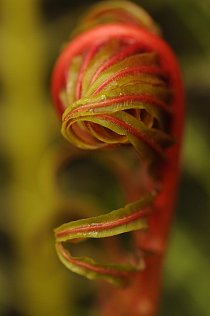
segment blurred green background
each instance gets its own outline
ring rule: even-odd
[[[67,191],[58,183],[64,181],[58,173],[65,169],[59,168],[72,159],[59,133],[59,124],[50,100],[50,76],[56,56],[78,20],[79,15],[90,5],[99,1],[79,0],[75,2],[67,0],[0,0],[0,143],[0,196],[1,200],[0,219],[0,316],[82,315],[96,315],[94,303],[95,285],[68,272],[57,259],[54,249],[53,228],[72,217],[72,212],[88,213],[97,208],[99,202],[91,199],[88,192],[85,201],[68,195],[71,187]],[[165,265],[163,291],[160,316],[210,316],[210,250],[209,246],[210,202],[210,144],[209,140],[210,128],[210,0],[141,0],[135,1],[148,11],[162,28],[164,37],[175,51],[181,64],[186,91],[187,117],[183,148],[183,170],[175,218]],[[102,197],[109,207],[114,207],[112,199],[118,195],[117,190],[111,188],[110,195]],[[106,182],[106,172],[100,175]],[[91,185],[95,188],[94,181],[98,181],[96,176]]]

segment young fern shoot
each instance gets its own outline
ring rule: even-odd
[[[151,303],[147,309],[146,313],[133,311],[133,315],[154,315],[155,305],[158,295],[160,267],[162,263],[162,258],[165,251],[176,194],[176,190],[179,173],[179,157],[183,125],[183,88],[180,72],[175,56],[169,47],[161,37],[159,29],[144,10],[127,1],[107,1],[97,5],[88,12],[81,22],[71,41],[64,48],[56,63],[52,78],[52,92],[54,103],[62,123],[61,131],[64,137],[71,143],[82,150],[102,150],[106,147],[111,152],[120,145],[134,148],[147,174],[146,178],[139,179],[142,183],[143,190],[138,199],[119,209],[98,216],[67,223],[55,229],[56,247],[59,258],[70,270],[91,279],[101,278],[116,284],[124,284],[136,277],[144,288],[144,292],[138,285],[134,288]],[[104,238],[132,231],[138,231],[135,235],[136,243],[143,254],[143,259],[137,264],[99,263],[89,257],[73,257],[65,247],[65,242],[83,241],[88,238]]]

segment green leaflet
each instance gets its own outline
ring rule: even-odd
[[[61,243],[69,241],[73,242],[77,239],[81,241],[87,238],[101,238],[108,237],[136,230],[147,228],[147,223],[145,218],[149,213],[152,202],[153,203],[156,193],[152,192],[146,195],[139,200],[129,204],[124,207],[100,216],[74,221],[70,223],[64,224],[55,230],[56,240],[56,247],[59,257],[67,268],[90,279],[102,278],[116,284],[122,284],[128,281],[130,274],[142,268],[142,259],[138,264],[134,266],[130,264],[103,264],[95,262],[92,258],[86,257],[72,257],[70,253],[65,249]]]
[[[100,264],[91,258],[87,257],[75,257],[77,258],[71,256],[70,252],[63,248],[62,243],[56,243],[56,249],[58,256],[63,264],[70,270],[89,279],[93,280],[98,279],[102,279],[107,281],[115,285],[123,286],[127,284],[129,280],[136,272],[141,270],[144,266],[142,259],[135,267],[129,264]]]
[[[97,25],[116,22],[121,23],[125,23],[129,21],[131,23],[138,26],[150,29],[151,32],[158,34],[160,34],[160,30],[159,28],[147,13],[145,10],[140,7],[129,1],[103,1],[103,2],[95,4],[91,9],[80,22],[78,29],[78,32],[88,29]]]
[[[86,94],[86,92],[90,84],[92,78],[98,69],[99,67],[103,66],[103,65],[110,57],[118,52],[120,48],[120,43],[117,41],[111,41],[109,42],[104,44],[96,53],[93,57],[84,73],[83,78],[83,93]]]

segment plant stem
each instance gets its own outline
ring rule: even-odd
[[[5,94],[5,100],[2,123],[4,127],[3,144],[10,158],[12,169],[12,179],[10,185],[10,209],[8,226],[16,247],[17,257],[11,272],[13,285],[13,291],[12,304],[20,311],[21,315],[35,316],[40,315],[54,315],[57,310],[59,315],[69,315],[69,307],[67,303],[67,296],[63,290],[65,274],[59,272],[59,268],[49,234],[45,231],[42,238],[43,224],[54,215],[50,198],[44,199],[39,189],[37,176],[42,155],[52,136],[46,123],[46,118],[49,116],[43,89],[45,64],[44,63],[44,41],[39,14],[39,1],[31,0],[1,0],[1,16],[3,25],[2,32],[2,65],[1,69]]]

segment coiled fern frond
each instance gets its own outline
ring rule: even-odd
[[[154,34],[159,32],[158,28],[148,15],[141,9],[125,1],[113,1],[98,5],[83,19],[76,36],[65,48],[58,60],[53,75],[53,96],[58,112],[62,117],[62,133],[67,140],[74,145],[84,150],[93,150],[107,148],[112,149],[120,145],[133,147],[145,165],[152,180],[149,185],[145,184],[145,193],[136,201],[130,203],[124,207],[99,216],[80,220],[65,224],[55,230],[56,242],[56,248],[60,259],[69,269],[90,279],[102,278],[114,283],[124,283],[137,271],[143,267],[142,262],[138,265],[124,264],[105,264],[99,263],[88,257],[73,257],[63,244],[68,241],[72,242],[84,240],[88,238],[103,238],[137,230],[146,230],[148,226],[148,219],[154,210],[155,201],[161,189],[161,165],[167,161],[166,149],[176,141],[173,134],[173,126],[174,107],[177,101],[175,91],[177,74],[173,72],[176,62],[170,49],[159,36]]]

